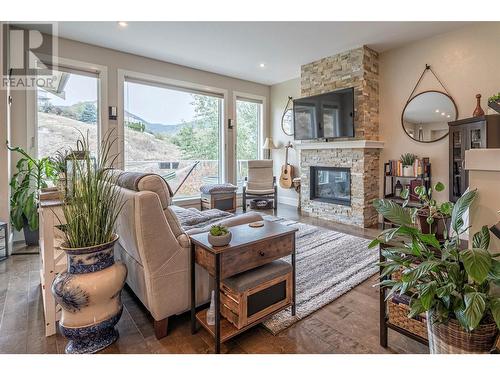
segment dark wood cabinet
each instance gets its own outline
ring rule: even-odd
[[[468,186],[468,175],[465,169],[465,151],[470,149],[481,148],[500,148],[500,115],[485,115],[485,116],[469,118],[456,121],[449,123],[449,175],[450,201],[455,202],[464,192]]]

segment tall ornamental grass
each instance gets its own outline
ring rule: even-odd
[[[90,155],[88,133],[86,137],[81,133],[79,141],[85,151],[83,160],[77,159],[75,155],[70,154],[69,158],[73,161],[74,168],[73,189],[73,194],[64,201],[63,212],[66,222],[64,226],[65,245],[70,248],[76,248],[89,247],[106,243],[112,240],[114,232],[114,227],[124,202],[114,181],[116,177],[108,171],[118,156],[110,154],[117,137],[111,139],[112,131],[106,134],[100,146],[96,162]]]

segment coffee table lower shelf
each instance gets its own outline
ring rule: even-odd
[[[220,329],[221,343],[227,341],[254,326],[268,319],[272,316],[281,311],[291,306],[293,304],[288,304],[255,321],[240,329],[237,329],[233,324],[223,317],[221,315],[220,322]],[[196,319],[202,326],[205,329],[215,338],[215,325],[208,325],[206,318],[208,308],[207,308],[196,313]]]

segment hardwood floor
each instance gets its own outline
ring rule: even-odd
[[[378,288],[372,286],[377,280],[375,275],[328,305],[275,336],[261,326],[257,326],[228,342],[221,345],[221,353],[428,353],[426,347],[395,332],[389,331],[389,349],[384,349],[379,344]],[[15,255],[0,264],[0,353],[63,353],[67,341],[59,334],[49,337],[44,336],[44,326],[43,307],[39,281],[39,260],[37,255]],[[118,324],[120,338],[116,343],[106,349],[101,353],[211,353],[213,349],[213,339],[201,328],[195,336],[190,334],[189,313],[171,318],[169,322],[169,335],[161,340],[155,338],[152,321],[146,310],[127,287],[122,294],[124,306],[123,316]],[[304,222],[371,239],[379,229],[365,229],[339,224],[299,215],[295,208],[281,204],[278,209],[278,216],[294,219],[299,219]]]

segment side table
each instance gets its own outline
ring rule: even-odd
[[[292,294],[291,311],[294,316],[296,312],[295,299],[296,289],[295,285],[296,273],[295,236],[296,228],[292,228],[276,223],[264,221],[264,226],[256,228],[252,228],[247,224],[231,227],[232,237],[230,244],[222,247],[213,247],[208,241],[208,236],[207,232],[194,235],[190,237],[191,243],[191,326],[192,334],[196,334],[198,321],[215,338],[215,353],[220,353],[220,344],[224,342],[267,319],[274,314],[290,306],[290,304],[284,306],[239,329],[227,320],[221,317],[220,308],[220,293],[221,281],[232,276],[269,263],[277,259],[287,256],[291,256],[292,270]],[[204,267],[215,280],[215,326],[209,326],[206,322],[206,315],[207,309],[197,312],[195,298],[196,282],[195,271],[196,265]]]

